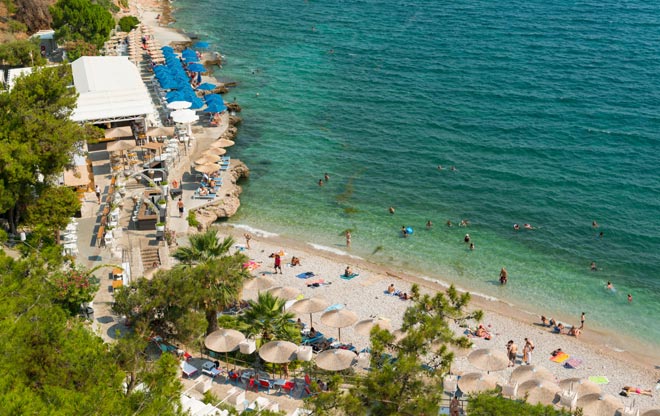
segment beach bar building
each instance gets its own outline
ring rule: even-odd
[[[107,124],[125,122],[134,122],[146,129],[146,120],[156,112],[148,90],[140,75],[138,68],[125,56],[82,56],[71,64],[75,88],[79,94],[76,108],[71,117],[75,122],[97,124]]]

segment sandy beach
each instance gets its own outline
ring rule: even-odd
[[[335,247],[314,246],[257,230],[224,225],[219,227],[220,236],[233,235],[238,248],[261,266],[253,274],[274,278],[279,285],[297,288],[307,297],[321,297],[333,304],[342,304],[363,319],[371,317],[384,317],[390,319],[395,330],[400,327],[402,314],[409,303],[383,293],[392,282],[398,290],[409,291],[412,283],[419,283],[424,293],[443,289],[442,282],[433,282],[399,271],[394,272],[382,266],[366,262]],[[557,381],[571,377],[606,376],[610,382],[601,386],[604,392],[617,396],[624,385],[654,390],[654,397],[638,396],[621,398],[626,405],[635,400],[640,410],[660,405],[659,392],[656,387],[660,381],[660,350],[637,351],[631,346],[628,351],[619,351],[604,344],[603,337],[590,331],[588,318],[583,336],[578,339],[565,335],[554,334],[548,329],[536,324],[540,322],[538,314],[520,310],[514,306],[484,297],[474,296],[472,306],[486,311],[483,323],[494,336],[491,340],[472,338],[475,348],[492,348],[504,350],[507,340],[514,340],[522,348],[524,337],[530,338],[536,345],[532,362],[551,371]],[[163,44],[187,40],[186,36],[174,29],[160,26],[156,18],[160,11],[160,3],[152,0],[141,0],[131,5],[132,13],[139,16],[142,23],[151,26],[155,37]],[[549,360],[552,351],[559,348],[584,362],[578,369],[568,369]],[[359,350],[368,346],[368,339],[354,332],[352,328],[342,329],[342,341],[353,343]],[[457,357],[452,368],[454,373],[459,374],[477,371],[464,357]],[[282,258],[283,274],[273,274],[273,259],[268,256],[281,250],[287,254]],[[328,336],[336,337],[338,330],[323,326],[319,319],[320,314],[314,314],[314,327]],[[351,280],[344,280],[339,277],[348,264],[361,275]],[[247,232],[252,234],[251,249],[246,249],[243,235]],[[323,278],[325,284],[319,287],[307,287],[308,282]],[[301,266],[289,267],[291,256],[300,257]],[[312,272],[316,275],[310,279],[302,279],[295,276],[305,272]],[[512,370],[497,372],[503,382],[507,380]],[[570,321],[563,317],[554,317],[563,322],[579,322],[579,316]],[[249,298],[257,295],[254,291],[246,291],[245,296]],[[457,333],[462,334],[465,329],[456,327]],[[310,315],[300,317],[307,323]]]

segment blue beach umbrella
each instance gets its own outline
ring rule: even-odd
[[[194,46],[196,48],[205,49],[209,47],[210,46],[208,42],[202,41],[195,43]]]
[[[166,52],[174,52],[174,49],[170,46],[166,46],[168,45],[161,47],[161,51]]]
[[[199,90],[209,91],[215,89],[216,87],[216,85],[214,84],[208,83],[204,83],[200,85],[196,88]]]
[[[190,108],[193,109],[199,109],[203,107],[204,106],[204,102],[200,99],[196,97],[192,99],[192,104]]]
[[[219,102],[224,103],[223,97],[221,95],[217,94],[209,94],[204,97],[206,102],[208,103],[215,102]]]
[[[212,113],[220,113],[226,110],[227,109],[225,105],[221,103],[217,102],[213,102],[209,104],[208,105],[203,111],[205,112]]]
[[[184,57],[184,59],[186,62],[187,63],[195,63],[200,61],[201,60],[197,57],[196,56],[194,57],[190,56],[192,57]]]
[[[188,66],[188,70],[191,72],[195,72],[200,73],[207,72],[206,68],[203,65],[194,63],[189,65]]]

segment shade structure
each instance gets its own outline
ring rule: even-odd
[[[196,165],[194,169],[199,172],[202,173],[210,174],[214,172],[218,171],[219,168],[217,164],[213,163],[208,163],[206,164]]]
[[[504,352],[498,350],[486,349],[478,349],[469,354],[468,357],[469,362],[474,366],[479,369],[487,371],[498,371],[507,368],[509,362],[508,358]]]
[[[216,87],[216,85],[211,83],[203,83],[197,87],[198,90],[202,90],[207,91],[214,90]]]
[[[499,378],[493,375],[480,373],[481,372],[475,372],[462,375],[458,381],[458,386],[463,393],[467,394],[495,389],[499,381]]]
[[[176,110],[187,109],[191,107],[192,106],[192,102],[181,100],[183,101],[173,101],[167,104],[167,108],[169,109]]]
[[[535,379],[533,380],[528,380],[518,386],[518,395],[523,396],[527,395],[527,403],[534,404],[551,405],[558,400],[558,393],[562,390],[556,383],[546,380],[539,380]]]
[[[151,137],[160,136],[172,136],[174,133],[174,129],[175,128],[171,127],[157,126],[159,127],[154,127],[150,128],[146,131],[146,135]]]
[[[292,287],[282,286],[278,286],[270,289],[268,291],[272,296],[287,300],[290,300],[295,298],[301,294],[300,290]]]
[[[188,65],[188,71],[198,73],[203,73],[207,72],[207,69],[201,64],[196,63],[192,63]],[[190,61],[190,58],[186,58],[189,59]]]
[[[601,394],[601,387],[585,378],[569,378],[563,380],[559,382],[559,386],[565,391],[576,392],[578,398],[588,394]]]
[[[310,326],[313,326],[312,318],[312,314],[323,311],[330,305],[329,302],[324,299],[316,297],[310,297],[312,298],[307,298],[296,301],[288,310],[298,313],[305,314],[310,314]]]
[[[136,143],[132,140],[128,140],[124,141],[125,140],[120,140],[111,143],[107,145],[107,150],[110,152],[120,151],[124,151],[132,149],[136,147]]]
[[[132,137],[133,135],[132,128],[129,126],[121,126],[123,127],[118,127],[106,129],[104,135],[104,137],[109,138]]]
[[[191,123],[198,120],[199,118],[193,110],[187,109],[180,110],[176,110],[171,113],[172,120],[176,123],[180,123],[184,124]]]
[[[158,150],[165,146],[165,144],[160,142],[149,142],[141,145],[141,147],[152,150]]]
[[[349,310],[345,309],[335,309],[323,313],[321,317],[321,322],[331,327],[338,328],[338,337],[341,341],[341,328],[347,327],[352,325],[358,320],[358,316],[353,312]]]
[[[528,380],[535,379],[541,379],[550,381],[554,381],[554,375],[548,370],[542,367],[531,365],[524,365],[516,368],[512,373],[510,378],[511,384],[516,383],[520,384]]]
[[[284,363],[289,362],[295,359],[295,352],[299,349],[297,345],[288,341],[280,341],[272,341],[265,344],[259,349],[259,356],[264,360],[271,363]]]
[[[326,350],[318,354],[315,360],[317,366],[322,369],[330,371],[340,371],[349,368],[357,357],[355,353],[351,351],[343,349],[329,349],[331,350]]]
[[[227,110],[227,107],[222,103],[214,102],[207,104],[207,108],[206,108],[202,111],[209,113],[220,113]]]
[[[258,277],[247,280],[244,285],[244,289],[249,290],[256,290],[260,291],[261,290],[270,288],[276,285],[276,281],[268,277],[262,276],[263,277]]]
[[[245,340],[245,336],[241,332],[231,329],[227,329],[221,328],[208,335],[205,339],[205,345],[207,349],[219,353],[232,351],[237,348],[240,343]]]
[[[220,139],[215,141],[210,144],[210,147],[217,148],[224,148],[233,146],[235,143],[234,141],[225,139]]]
[[[391,321],[384,318],[379,317],[377,318],[371,318],[365,319],[360,321],[355,324],[355,331],[359,334],[369,336],[371,331],[374,326],[378,326],[380,329],[387,330],[391,330]]]
[[[218,156],[226,154],[227,151],[223,148],[209,148],[203,152],[203,155],[209,154]]]
[[[587,394],[577,399],[577,407],[583,408],[583,416],[614,416],[618,410],[623,408],[623,404],[617,397],[610,395],[603,395],[595,393],[591,394]]]
[[[215,155],[206,154],[201,157],[195,160],[195,164],[199,165],[208,164],[214,163],[220,160],[220,157]]]
[[[200,41],[196,43],[193,46],[196,48],[204,49],[209,47],[209,43],[205,41]]]

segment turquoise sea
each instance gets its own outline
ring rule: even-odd
[[[549,316],[570,316],[575,324],[584,310],[591,328],[633,337],[656,347],[660,341],[660,162],[660,3],[631,0],[567,1],[397,1],[391,0],[311,1],[176,0],[176,26],[197,34],[226,56],[226,64],[214,76],[240,82],[224,99],[238,101],[243,108],[238,144],[229,153],[245,161],[253,172],[242,197],[242,209],[231,221],[334,249],[345,249],[342,230],[353,229],[353,255],[432,278],[443,277],[473,291],[492,296]],[[501,266],[509,271],[509,285],[501,288],[497,280]],[[469,228],[445,227],[447,219],[457,224],[463,217],[470,220]],[[416,229],[409,239],[399,237],[402,224]],[[464,233],[469,233],[477,249],[471,252],[463,242]],[[512,224],[530,223],[538,229],[513,231]],[[322,188],[316,183],[327,171],[331,179]],[[611,281],[617,292],[605,291],[606,281]],[[429,218],[435,224],[429,232],[424,225]],[[599,270],[589,270],[594,260]]]

